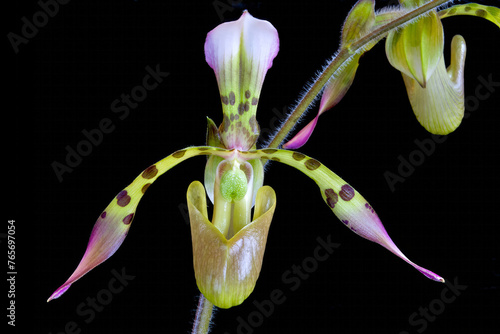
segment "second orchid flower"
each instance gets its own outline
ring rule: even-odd
[[[472,3],[453,6],[439,10],[433,10],[415,19],[399,29],[390,31],[386,34],[367,43],[360,52],[353,53],[349,61],[335,72],[323,90],[317,116],[282,147],[289,149],[296,149],[304,145],[312,134],[317,124],[319,116],[339,103],[352,85],[359,63],[359,58],[385,37],[387,38],[385,46],[386,54],[390,64],[401,72],[411,106],[418,121],[426,130],[434,134],[444,135],[453,132],[461,123],[464,113],[464,71],[466,51],[466,44],[463,36],[457,35],[452,38],[450,64],[446,68],[444,56],[444,32],[441,19],[457,15],[470,15],[488,20],[500,28],[500,8]],[[388,22],[404,15],[413,9],[424,4],[425,0],[400,0],[400,7],[384,8],[376,13],[374,0],[359,0],[353,7],[345,21],[342,30],[340,50],[350,50],[350,46],[378,29]]]

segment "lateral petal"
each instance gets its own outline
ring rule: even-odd
[[[84,255],[76,269],[66,282],[61,286],[49,297],[47,301],[60,297],[73,283],[114,254],[120,246],[128,233],[138,205],[142,197],[150,185],[161,175],[176,165],[193,156],[217,154],[221,156],[229,156],[230,152],[225,150],[209,147],[192,147],[175,152],[162,160],[144,170],[129,186],[119,192],[98,218],[94,226]]]
[[[442,10],[437,13],[441,19],[457,15],[467,15],[474,16],[486,19],[493,23],[500,28],[500,8],[492,6],[487,6],[476,3],[466,3],[468,4],[455,5]]]
[[[249,152],[250,156],[255,157],[264,156],[270,159],[284,163],[299,170],[314,180],[320,189],[322,197],[325,202],[342,222],[346,226],[355,233],[364,238],[381,245],[406,262],[411,265],[425,276],[435,281],[444,282],[443,278],[429,270],[417,265],[408,259],[399,249],[391,239],[371,205],[351,186],[321,163],[313,158],[308,157],[301,153],[277,149],[272,152],[268,150],[265,152],[257,150]]]

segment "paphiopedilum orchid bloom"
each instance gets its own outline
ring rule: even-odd
[[[428,278],[440,282],[445,280],[436,274],[411,262],[392,241],[371,205],[350,185],[317,160],[298,152],[272,148],[255,149],[260,130],[256,120],[256,111],[264,78],[279,50],[279,38],[276,30],[269,22],[257,19],[245,11],[237,21],[221,24],[207,34],[205,46],[206,60],[215,73],[219,87],[223,113],[223,122],[217,129],[212,121],[208,120],[207,146],[190,147],[179,150],[147,168],[128,186],[119,192],[99,216],[92,231],[85,254],[74,272],[65,283],[50,296],[49,300],[60,297],[68,288],[89,271],[113,255],[120,246],[128,233],[140,200],[151,184],[171,168],[190,158],[198,156],[209,156],[205,172],[205,188],[214,205],[212,221],[208,218],[205,189],[200,182],[195,181],[188,187],[187,198],[191,226],[194,272],[199,290],[214,305],[221,308],[227,308],[241,304],[247,298],[254,288],[261,269],[269,229],[276,204],[276,194],[270,186],[263,186],[263,162],[271,160],[296,168],[315,181],[319,188],[322,199],[344,225],[360,236],[381,245],[411,265]]]
[[[439,10],[434,9],[398,29],[394,29],[385,34],[370,38],[370,34],[395,18],[402,17],[410,11],[430,2],[426,0],[400,0],[400,7],[387,8],[375,12],[375,0],[358,0],[345,20],[342,30],[340,50],[350,51],[350,46],[360,41],[366,40],[358,51],[352,53],[349,60],[341,65],[324,88],[317,115],[288,142],[283,147],[290,149],[297,149],[305,144],[316,127],[319,116],[339,103],[352,84],[359,62],[360,56],[369,50],[384,37],[386,37],[386,54],[390,64],[402,73],[411,106],[418,121],[429,132],[442,135],[451,133],[459,126],[463,118],[465,108],[464,99],[464,73],[466,46],[464,38],[457,34],[451,41],[451,55],[450,64],[446,68],[443,54],[444,48],[444,33],[441,19],[456,15],[471,15],[486,19],[500,27],[500,8],[472,3],[457,5]]]

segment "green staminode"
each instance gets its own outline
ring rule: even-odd
[[[247,179],[245,173],[241,170],[237,169],[233,169],[225,172],[221,178],[220,189],[223,198],[228,202],[233,201],[238,201],[242,199],[246,195],[247,189]]]

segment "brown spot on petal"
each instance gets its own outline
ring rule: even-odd
[[[467,5],[464,9],[465,12],[469,12],[471,9],[472,8],[468,6]]]
[[[276,152],[278,150],[276,149],[271,149],[267,148],[269,149],[263,149],[262,152],[268,154],[272,154]]]
[[[321,164],[320,162],[316,160],[311,158],[304,163],[307,169],[312,170],[314,170],[321,166]]]
[[[276,157],[273,157],[270,159],[278,162],[280,162],[280,159]]]
[[[224,113],[223,121],[221,125],[222,131],[223,132],[227,132],[229,130],[230,122],[231,124],[229,117],[225,114]]]
[[[171,155],[175,158],[182,158],[184,155],[186,151],[187,150],[180,150],[175,152]]]
[[[355,194],[355,190],[349,185],[346,184],[341,187],[341,191],[339,193],[340,197],[345,201],[349,201],[353,198]]]
[[[292,156],[296,161],[300,161],[305,158],[305,155],[301,153],[297,152],[293,152]]]
[[[333,189],[326,189],[325,192],[326,200],[328,205],[333,209],[338,201],[338,196]]]
[[[230,105],[234,105],[235,103],[235,94],[232,90],[229,94],[229,103]]]
[[[221,94],[221,100],[223,104],[228,105],[229,101],[228,97],[226,96],[222,96]]]
[[[122,190],[117,196],[117,204],[122,207],[124,207],[130,203],[131,198],[128,194],[126,190]]]
[[[149,167],[142,173],[142,177],[145,179],[151,179],[155,177],[157,175],[158,171],[158,170],[155,165],[153,165]]]
[[[249,107],[249,102],[247,102],[249,101],[245,102],[244,107],[244,111],[246,111],[244,112],[249,111],[250,105]]]
[[[239,116],[240,115],[242,115],[243,114],[245,110],[244,109],[244,105],[241,101],[241,104],[240,102],[237,108]]]
[[[144,185],[141,189],[142,193],[144,194],[151,184],[152,183],[148,183]]]
[[[487,12],[486,11],[482,9],[478,9],[476,12],[476,15],[480,17],[484,17],[483,18],[487,16]]]
[[[132,222],[134,215],[132,212],[131,214],[130,214],[123,218],[122,222],[126,225],[128,225]]]
[[[100,218],[104,219],[105,218],[107,213],[105,212],[107,211],[105,211],[101,213]]]
[[[369,203],[365,203],[365,208],[366,208],[370,211],[372,212],[370,213],[375,213],[374,209],[373,209]]]
[[[253,105],[257,105],[258,103],[258,98],[254,97],[253,99],[252,97],[252,101],[251,104]]]
[[[250,91],[248,90],[246,90],[245,93],[245,98],[249,99],[251,95]]]

